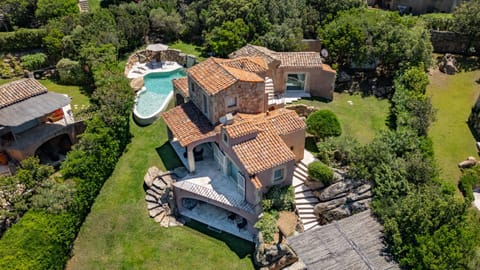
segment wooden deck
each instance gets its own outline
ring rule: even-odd
[[[337,270],[342,269],[400,269],[396,263],[390,260],[385,251],[385,247],[382,241],[383,240],[382,227],[371,214],[369,210],[341,220],[340,220],[310,231],[288,238],[288,242],[309,269]]]

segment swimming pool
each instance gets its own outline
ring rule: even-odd
[[[138,92],[134,109],[134,115],[137,122],[142,125],[146,125],[150,124],[158,118],[160,112],[164,110],[173,96],[173,88],[172,79],[187,76],[184,70],[180,65],[178,68],[173,70],[168,71],[151,73],[144,76],[144,88]]]

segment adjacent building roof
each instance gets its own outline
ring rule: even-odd
[[[258,133],[258,128],[253,121],[241,121],[238,123],[233,123],[235,124],[225,126],[225,130],[229,137],[233,139],[239,138],[245,136]]]
[[[13,104],[41,94],[47,93],[47,89],[35,79],[31,79],[27,78],[28,79],[23,79],[8,83],[0,86],[0,108],[4,108]]]
[[[35,96],[6,107],[0,109],[0,125],[13,127],[18,126],[26,122],[43,116],[65,106],[69,104],[71,100],[68,96],[62,94],[52,93],[51,92]]]
[[[172,80],[173,86],[176,89],[184,96],[182,97],[189,97],[188,82],[188,78],[186,77],[182,77],[180,78],[174,79]]]
[[[311,68],[322,69],[323,66],[320,54],[316,52],[276,52],[276,57],[281,63],[279,67],[292,68]]]
[[[213,95],[229,87],[238,81],[255,82],[263,82],[263,78],[255,73],[237,68],[234,63],[230,60],[215,58],[212,57],[188,69],[189,76],[196,82],[208,93]],[[260,67],[257,63],[257,68],[261,68]]]
[[[371,214],[369,210],[349,217],[291,237],[287,239],[290,245],[306,265],[308,269],[322,269],[326,270],[351,269],[400,269],[396,263],[390,260],[384,250],[382,227]]]
[[[247,44],[247,45],[234,52],[229,55],[230,58],[236,59],[240,57],[246,57],[251,56],[262,57],[269,64],[275,61],[279,62],[279,67],[292,68],[309,68],[322,69],[327,68],[330,72],[331,68],[328,66],[323,64],[321,58],[320,54],[317,52],[276,52],[264,47]]]
[[[262,57],[240,57],[234,59],[224,60],[223,63],[224,66],[228,66],[246,71],[258,73],[260,72],[264,72],[268,70],[268,66],[264,58]]]
[[[235,153],[246,170],[250,175],[255,174],[280,165],[295,159],[295,155],[278,135],[272,132],[265,131],[258,133],[254,139],[248,140],[233,146],[232,147],[233,152]]]
[[[274,129],[278,135],[285,135],[306,128],[306,124],[298,115],[295,111],[286,109],[275,110],[268,113],[270,114],[266,117],[266,121],[271,124]]]
[[[191,143],[214,136],[216,135],[214,128],[209,121],[194,104],[190,101],[174,108],[162,114],[162,118],[163,118],[176,139],[177,139],[182,147],[186,147]]]

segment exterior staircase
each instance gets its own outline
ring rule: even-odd
[[[293,176],[292,184],[294,188],[295,196],[295,201],[297,212],[304,227],[304,231],[308,231],[320,226],[316,217],[314,214],[314,207],[320,201],[315,196],[310,188],[306,186],[304,182],[308,177],[307,168],[308,164],[312,162],[314,158],[311,153],[305,151],[305,156],[303,160],[296,164]]]
[[[89,8],[88,1],[86,0],[79,0],[78,3],[79,8],[80,12],[89,12]]]

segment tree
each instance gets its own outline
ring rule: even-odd
[[[246,40],[249,30],[247,26],[242,19],[237,19],[234,21],[229,21],[225,22],[219,27],[215,27],[211,32],[207,34],[206,39],[206,47],[217,55],[222,57],[226,57],[230,53],[246,44]]]
[[[470,1],[463,1],[460,6],[457,7],[453,14],[453,29],[457,32],[462,33],[468,36],[471,41],[480,39],[480,27],[479,29],[480,21],[480,0],[472,0]]]
[[[35,12],[35,15],[38,21],[42,23],[46,23],[50,19],[70,14],[74,14],[79,12],[77,4],[79,3],[75,0],[37,0],[37,8]]]
[[[85,85],[87,80],[86,75],[78,61],[73,61],[67,58],[63,58],[58,62],[56,66],[59,79],[60,83],[67,85]]]
[[[336,115],[332,111],[328,110],[319,110],[310,114],[307,119],[306,123],[307,127],[307,131],[317,137],[323,139],[327,137],[334,136],[340,136],[342,132],[340,124]]]
[[[33,24],[34,19],[35,1],[33,0],[2,0],[0,3],[0,11],[5,17],[6,21],[6,25],[3,25],[3,30],[8,31],[18,28],[27,28]],[[0,24],[0,30],[2,27]]]
[[[185,26],[182,23],[182,19],[179,14],[175,11],[169,14],[167,14],[162,8],[158,8],[150,11],[150,16],[149,16],[151,27],[152,32],[159,34],[165,42],[173,41],[178,39],[181,33],[185,30]]]

